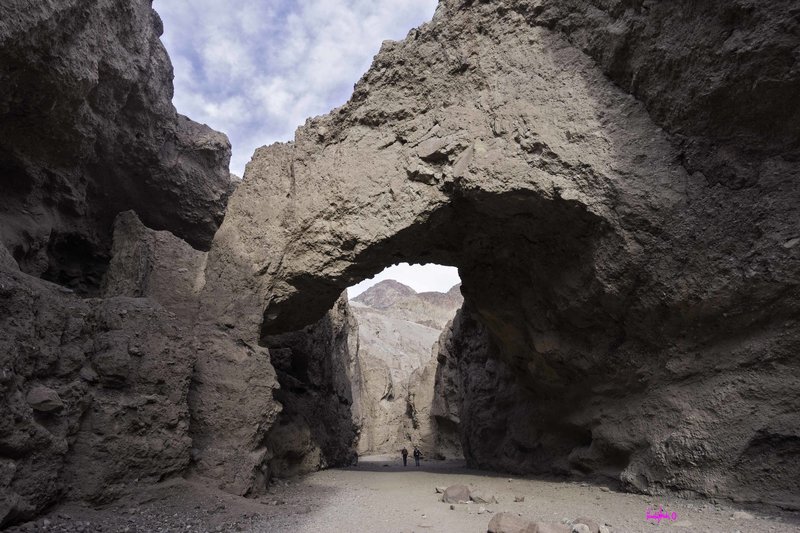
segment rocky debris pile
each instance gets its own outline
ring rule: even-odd
[[[358,355],[361,377],[359,384],[360,410],[362,421],[358,449],[360,455],[395,453],[404,447],[418,446],[426,457],[457,457],[461,455],[459,446],[439,438],[438,425],[431,412],[436,362],[432,348],[446,323],[453,317],[463,300],[457,284],[446,293],[434,292],[417,293],[410,287],[393,280],[383,280],[351,300],[350,304],[358,323]]]

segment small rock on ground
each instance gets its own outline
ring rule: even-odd
[[[515,514],[507,512],[504,512],[494,515],[488,525],[487,533],[519,533],[533,525],[532,523]]]
[[[578,517],[573,523],[573,525],[580,524],[585,524],[589,529],[590,533],[599,533],[599,524],[589,518],[585,517]]]
[[[468,487],[464,485],[451,485],[444,490],[442,497],[442,501],[446,503],[457,503],[470,501],[470,491]]]

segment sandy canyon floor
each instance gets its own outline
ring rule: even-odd
[[[139,491],[106,507],[94,508],[73,504],[60,506],[36,521],[12,529],[8,531],[121,532],[125,533],[181,531],[204,532],[250,531],[255,532],[402,532],[484,533],[494,513],[508,511],[533,520],[563,523],[584,515],[616,532],[777,532],[800,531],[800,514],[772,509],[744,507],[727,502],[654,497],[616,492],[608,487],[586,483],[512,477],[466,469],[460,461],[423,461],[421,468],[403,467],[399,458],[375,456],[362,459],[357,467],[327,470],[273,485],[267,495],[254,499],[236,497],[189,480],[176,479]],[[497,496],[498,504],[456,504],[454,509],[442,502],[434,488],[461,483]],[[676,513],[676,520],[648,521],[645,514],[661,506],[668,513]],[[515,503],[515,497],[524,497],[524,501]]]

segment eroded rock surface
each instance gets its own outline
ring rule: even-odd
[[[202,286],[205,255],[191,247],[207,248],[222,217],[232,185],[227,166],[231,148],[225,136],[177,114],[172,104],[172,67],[160,40],[161,22],[148,1],[42,2],[11,0],[0,7],[0,279],[0,528],[32,517],[66,497],[105,504],[134,484],[154,482],[185,471],[192,461],[191,419],[188,400],[197,350],[192,329],[200,305],[195,295]],[[168,231],[155,232],[144,225],[129,209],[134,209],[147,225]]]
[[[794,93],[800,76],[791,59],[797,50],[797,22],[786,2],[699,7],[692,3],[553,2],[448,0],[441,3],[431,23],[411,32],[404,42],[386,42],[348,104],[299,128],[294,142],[258,149],[210,251],[207,278],[216,280],[221,310],[242,316],[246,332],[260,326],[263,336],[296,330],[321,318],[344,288],[400,260],[458,265],[475,341],[455,339],[454,374],[442,378],[461,387],[442,416],[460,420],[469,463],[489,468],[602,474],[618,478],[631,489],[654,493],[669,489],[798,506],[796,457],[800,454],[797,373],[800,249],[795,221],[799,218],[797,100],[772,96]],[[247,288],[247,313],[224,301],[224,287]],[[252,308],[263,309],[263,324],[252,324]],[[743,116],[734,110],[752,104]]]
[[[186,337],[176,317],[151,300],[134,298],[79,299],[61,287],[29,276],[17,270],[0,269],[0,386],[3,407],[0,414],[0,526],[29,518],[65,496],[105,503],[115,498],[126,483],[156,481],[185,469],[190,459],[189,414],[187,400],[193,362],[190,337]]]
[[[270,452],[267,464],[270,476],[286,477],[334,466],[348,466],[355,461],[355,444],[360,425],[359,392],[358,382],[361,374],[360,360],[357,356],[359,341],[357,324],[348,305],[347,296],[344,292],[334,306],[320,321],[300,331],[266,338],[272,364],[275,368],[280,386],[274,397],[282,406],[282,411],[265,439]]]
[[[670,3],[573,0],[442,0],[434,19],[399,42],[386,42],[348,104],[299,128],[294,142],[258,149],[206,254],[194,248],[207,248],[222,216],[231,181],[226,138],[177,114],[171,104],[171,67],[159,41],[160,21],[147,0],[49,3],[13,0],[0,6],[0,242],[0,527],[35,515],[64,496],[104,503],[132,484],[182,474],[202,476],[235,495],[259,493],[269,477],[346,462],[358,419],[351,321],[338,299],[345,288],[400,260],[458,265],[466,306],[437,342],[437,368],[426,364],[408,387],[415,406],[430,403],[430,418],[459,438],[470,465],[493,469],[611,476],[631,490],[655,493],[668,489],[800,507],[796,481],[800,476],[800,334],[800,221],[798,11],[792,0]]]
[[[73,0],[52,3],[26,0],[11,0],[0,5],[0,176],[3,192],[0,198],[0,241],[8,247],[23,271],[71,287],[83,293],[97,295],[110,255],[113,220],[118,213],[133,208],[151,228],[170,230],[195,246],[207,249],[222,218],[232,184],[228,170],[231,147],[225,135],[177,114],[172,104],[172,67],[159,37],[163,30],[159,16],[152,9],[150,0],[106,0],[89,3]]]

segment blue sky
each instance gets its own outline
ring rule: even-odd
[[[154,0],[153,5],[163,19],[165,31],[162,39],[171,57],[175,72],[175,105],[179,112],[227,134],[233,145],[231,171],[240,176],[255,149],[260,146],[292,139],[295,129],[309,117],[324,114],[347,101],[355,83],[369,67],[383,40],[401,40],[413,28],[431,19],[437,0],[245,0],[231,1],[209,0]]]
[[[431,19],[438,0],[304,0],[299,2],[286,0],[154,0],[153,6],[161,15],[165,30],[162,39],[174,65],[174,104],[179,112],[227,134],[233,146],[231,171],[241,177],[256,147],[293,139],[295,129],[309,117],[324,114],[348,101],[354,85],[367,70],[384,40],[402,40],[411,29]],[[352,298],[382,279],[395,279],[419,291],[446,291],[459,281],[456,269],[451,267],[400,264],[389,268],[371,280],[366,280],[348,291]]]

